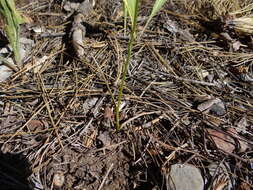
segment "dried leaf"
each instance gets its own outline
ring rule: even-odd
[[[35,132],[33,131],[43,130],[44,126],[43,122],[42,122],[38,120],[31,120],[27,125],[27,126],[29,130]]]
[[[247,148],[249,148],[248,144],[247,142],[242,140],[242,138],[234,128],[229,128],[227,131],[228,133],[232,135],[232,136],[238,140],[240,147],[239,151],[241,152],[245,152]]]
[[[113,108],[109,107],[111,106],[106,106],[105,110],[104,111],[104,119],[114,120],[112,119],[114,119],[114,115]]]
[[[96,138],[102,142],[103,146],[107,146],[111,145],[112,141],[112,140],[109,133],[107,132],[103,132],[105,133],[98,134],[100,135]]]
[[[228,41],[232,42],[233,40],[233,38],[226,32],[221,33],[219,34]]]
[[[243,182],[242,182],[237,189],[238,190],[250,190],[251,189],[251,185],[247,184],[249,183]]]
[[[231,153],[233,152],[235,148],[235,144],[234,140],[231,136],[215,130],[211,129],[207,129],[208,134],[209,136],[214,142],[217,147],[218,148],[226,152]]]
[[[98,98],[96,97],[90,97],[92,98],[87,98],[83,104],[82,107],[84,115],[85,114],[86,114],[95,106],[98,101]]]
[[[115,117],[114,115],[113,108],[111,108],[108,104],[104,110],[103,121],[103,125],[107,127],[111,127],[113,125],[114,121],[114,117]]]

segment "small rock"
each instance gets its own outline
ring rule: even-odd
[[[237,128],[236,129],[238,133],[242,133],[243,134],[247,133],[246,130],[248,126],[247,118],[245,117],[243,117],[238,121],[236,123]]]
[[[63,8],[64,10],[69,12],[74,11],[76,11],[78,8],[80,4],[81,3],[71,2],[67,1],[64,5]]]
[[[218,102],[220,103],[213,104],[211,107],[210,112],[218,116],[224,116],[222,115],[226,114],[226,110],[225,106],[223,102]]]
[[[197,109],[200,111],[210,110],[213,105],[218,103],[222,100],[215,98],[217,99],[210,99],[206,101],[205,101],[198,105]]]
[[[28,124],[27,122],[27,127],[28,127],[30,131],[34,132],[35,131],[39,131],[43,130],[44,124],[39,120],[31,120],[31,122],[30,120]]]
[[[109,146],[111,144],[112,138],[111,140],[110,136],[108,132],[103,132],[105,133],[101,133],[97,138],[99,140],[103,143],[103,146]]]
[[[85,114],[87,114],[91,109],[92,108],[95,106],[98,101],[98,98],[97,97],[94,97],[86,99],[83,105],[82,106],[84,115]]]
[[[210,99],[203,102],[198,105],[197,109],[202,112],[209,112],[216,115],[217,116],[221,116],[225,114],[226,112],[225,104],[218,98],[212,98],[214,99]]]
[[[55,187],[59,187],[58,188],[63,186],[65,179],[63,172],[58,172],[54,174],[53,180],[53,184]]]
[[[204,188],[204,183],[200,170],[192,165],[186,164],[175,164],[171,166],[171,167],[169,175],[169,189],[174,190],[203,190]]]
[[[1,72],[0,78],[0,82],[4,82],[6,80],[12,75],[13,71],[8,67],[4,65],[0,65],[0,74]]]

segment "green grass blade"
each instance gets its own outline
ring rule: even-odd
[[[128,13],[125,2],[123,0],[123,7],[124,21],[124,36],[126,36],[127,26],[127,19]]]
[[[142,36],[142,35],[146,29],[146,28],[150,22],[153,17],[154,17],[164,4],[165,4],[166,0],[156,0],[154,5],[152,9],[152,11],[148,19],[148,20],[145,25],[143,30],[142,31],[140,36]]]
[[[15,4],[14,0],[7,0],[7,2],[8,6],[12,13],[13,17],[13,18],[15,21],[15,23],[20,24],[24,23],[25,21],[24,19],[17,10],[15,6]]]
[[[136,7],[137,9],[136,5],[136,1],[139,1],[137,0],[123,0],[124,2],[124,4],[126,8],[131,20],[131,21],[132,26],[134,22],[134,18],[136,17],[135,13],[136,15]]]
[[[115,105],[116,107],[116,129],[118,132],[121,128],[120,119],[120,107],[123,95],[123,91],[125,84],[128,68],[131,60],[133,44],[136,38],[136,37],[137,17],[138,13],[139,0],[124,0],[125,3],[129,3],[130,2],[135,4],[130,6],[133,8],[134,7],[134,12],[130,13],[135,16],[132,18],[132,22],[131,29],[130,39],[128,43],[127,58],[124,64],[123,73],[121,78],[121,82],[119,88],[119,92],[117,105]],[[129,8],[127,8],[129,14],[130,16],[129,9]],[[126,7],[129,7],[129,4],[128,5],[126,4]]]
[[[19,25],[24,22],[24,20],[20,14],[18,12],[15,7],[15,3],[14,0],[0,0],[0,12],[4,18],[5,24],[5,28],[8,39],[13,49],[15,60],[19,65],[20,60],[19,49],[19,34],[20,30]]]
[[[150,15],[149,20],[151,20],[161,8],[164,4],[166,1],[167,0],[156,0],[156,1],[153,7],[152,11]]]

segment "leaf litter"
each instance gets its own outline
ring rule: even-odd
[[[128,36],[123,26],[122,9],[122,1],[97,1],[92,10],[92,16],[84,17],[77,23],[81,28],[78,46],[83,48],[79,54],[73,36],[74,17],[79,14],[78,7],[83,3],[92,1],[58,1],[22,0],[17,2],[18,10],[32,21],[21,26],[21,37],[27,38],[25,46],[26,52],[19,68],[14,62],[10,64],[10,75],[3,78],[0,84],[0,136],[1,152],[14,154],[21,153],[29,160],[32,173],[29,186],[41,189],[166,189],[171,187],[171,175],[175,186],[179,186],[182,179],[186,179],[188,174],[195,171],[194,175],[190,176],[191,182],[185,180],[186,185],[200,184],[198,189],[249,189],[253,187],[252,158],[252,127],[253,123],[252,86],[252,39],[251,16],[252,4],[248,1],[233,0],[193,1],[167,1],[161,11],[157,13],[143,34],[141,40],[134,45],[133,58],[129,68],[121,109],[121,121],[125,126],[117,133],[114,127],[115,116],[114,101],[117,97],[117,86],[126,52]],[[142,1],[138,23],[143,28],[151,10],[149,1]],[[0,49],[1,56],[14,60],[11,49],[6,46]],[[169,173],[176,167],[176,174]],[[190,168],[186,173],[183,168]],[[185,175],[178,178],[178,173]],[[7,65],[1,63],[0,68]]]

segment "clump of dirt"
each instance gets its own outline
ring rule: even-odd
[[[117,149],[109,151],[106,147],[102,150],[94,152],[89,152],[85,153],[65,147],[63,151],[59,154],[57,154],[47,167],[47,182],[53,181],[53,176],[62,171],[65,177],[64,189],[68,189],[72,188],[79,189],[85,189],[89,190],[94,189],[99,189],[102,183],[103,189],[128,189],[129,185],[129,160],[122,152]],[[47,185],[50,187],[51,183]],[[105,182],[102,181],[105,179]]]

